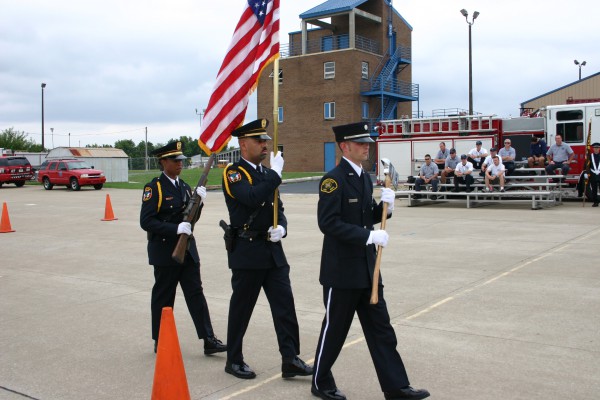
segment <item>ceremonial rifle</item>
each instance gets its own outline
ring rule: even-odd
[[[394,191],[397,191],[399,177],[397,172],[389,159],[382,158],[381,161],[384,167],[385,183],[385,187],[388,188],[393,187]],[[380,267],[383,248],[380,244],[377,250],[377,256],[374,270],[370,303],[374,305],[378,303],[378,284],[380,272]],[[388,203],[384,203],[383,207],[380,230],[385,230],[387,218]]]
[[[205,186],[207,181],[209,172],[214,162],[216,154],[213,152],[209,158],[205,166],[202,174],[195,188],[192,193],[192,196],[183,212],[183,222],[188,222],[191,224],[193,232],[194,225],[200,217],[200,207],[202,203],[202,199],[197,193],[198,187]],[[172,259],[181,264],[184,262],[185,254],[187,250],[190,235],[182,233],[179,236],[177,244],[172,254]]]

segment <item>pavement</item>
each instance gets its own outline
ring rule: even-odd
[[[398,199],[392,220],[388,220],[389,244],[384,250],[382,265],[386,301],[398,339],[398,346],[413,386],[430,390],[433,399],[479,400],[518,399],[599,399],[600,388],[600,264],[597,257],[600,238],[600,209],[573,202],[542,210],[531,210],[528,205],[500,204],[466,210],[463,205],[445,204],[410,208]],[[155,358],[150,331],[150,294],[153,283],[152,267],[147,264],[146,235],[138,226],[142,191],[117,189],[71,191],[60,187],[48,192],[37,186],[16,187],[7,185],[0,189],[0,203],[6,202],[13,233],[0,233],[0,399],[18,400],[29,399],[149,399],[152,390]],[[239,380],[224,372],[225,355],[204,356],[182,295],[178,290],[174,314],[190,392],[193,399],[312,399],[309,377],[281,380],[279,355],[269,307],[264,295],[260,295],[244,343],[246,362],[259,374],[255,380]],[[322,290],[318,280],[322,236],[316,222],[317,195],[281,191],[289,226],[289,236],[283,240],[289,262],[301,337],[301,358],[312,363],[324,312]],[[231,280],[218,221],[228,216],[221,191],[209,191],[204,212],[195,230],[202,261],[202,278],[216,335],[225,340]],[[333,370],[338,386],[351,399],[383,399],[360,325],[355,319],[344,348]],[[107,193],[118,221],[103,221]]]

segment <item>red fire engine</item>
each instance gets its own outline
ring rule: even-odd
[[[402,179],[415,175],[423,162],[425,154],[430,154],[434,158],[438,151],[440,142],[445,142],[447,148],[455,148],[458,156],[465,154],[475,146],[475,142],[480,140],[486,149],[493,147],[501,148],[504,139],[509,138],[516,151],[516,161],[525,161],[530,154],[531,135],[535,135],[544,139],[549,147],[555,143],[555,134],[562,134],[564,142],[570,145],[575,154],[566,182],[576,184],[585,162],[588,133],[592,126],[591,142],[600,142],[600,102],[592,103],[548,106],[527,117],[503,118],[493,115],[463,115],[457,114],[438,117],[390,120],[383,120],[378,124],[379,136],[376,144],[378,162],[382,157],[390,160]],[[379,161],[377,165],[378,181],[384,181],[383,170]]]

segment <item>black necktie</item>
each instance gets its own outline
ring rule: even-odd
[[[175,180],[175,185],[176,189],[179,189],[179,185],[178,180]]]
[[[261,174],[261,171],[260,164],[256,166],[256,169],[259,174]]]

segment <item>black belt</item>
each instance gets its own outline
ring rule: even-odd
[[[267,240],[268,236],[268,232],[259,231],[243,230],[238,230],[237,233],[237,237],[244,239],[251,240],[255,240],[259,239],[263,240]]]

